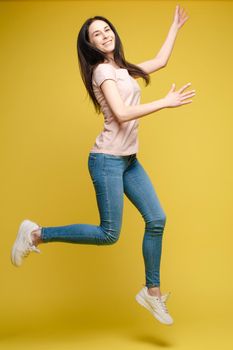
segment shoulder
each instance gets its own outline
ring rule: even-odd
[[[111,72],[115,72],[115,69],[111,64],[107,63],[100,63],[94,68],[93,72],[106,72],[104,71],[109,72],[109,71]]]
[[[101,86],[100,85],[104,80],[108,79],[117,80],[116,74],[116,70],[111,64],[105,63],[100,63],[94,68],[93,73],[93,80],[96,82],[97,86]]]

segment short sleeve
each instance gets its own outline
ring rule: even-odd
[[[107,63],[108,64],[103,63],[105,64],[99,64],[94,70],[93,74],[93,78],[97,86],[99,87],[105,80],[110,79],[116,81],[116,73],[114,67]]]

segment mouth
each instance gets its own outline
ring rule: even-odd
[[[102,45],[104,45],[108,44],[112,42],[112,40],[111,40],[107,41],[107,42]]]

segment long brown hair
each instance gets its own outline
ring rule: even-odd
[[[92,76],[94,68],[100,63],[104,63],[105,60],[109,61],[108,56],[103,52],[97,48],[92,45],[89,41],[88,29],[91,23],[96,20],[101,20],[106,22],[111,28],[115,35],[115,39],[114,60],[120,68],[126,68],[132,77],[139,77],[143,78],[147,86],[150,82],[150,78],[148,74],[144,72],[141,68],[131,63],[127,62],[124,56],[124,52],[122,43],[118,34],[114,26],[109,20],[102,16],[95,16],[86,20],[82,26],[79,32],[77,40],[78,62],[82,80],[93,103],[97,113],[100,114],[100,106],[95,96],[92,85]]]

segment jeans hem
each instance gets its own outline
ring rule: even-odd
[[[44,234],[43,229],[45,228],[41,227],[41,235],[40,239],[44,242],[46,242],[46,237],[44,237],[43,232]]]
[[[160,287],[160,285],[156,284],[157,285],[153,284],[149,284],[148,286],[148,284],[144,285],[148,288],[156,287]]]

